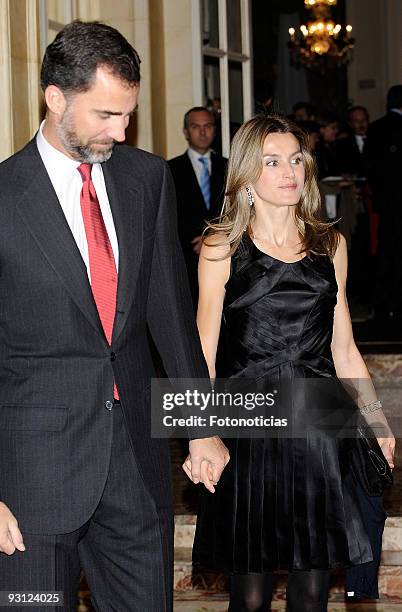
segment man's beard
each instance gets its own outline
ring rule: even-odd
[[[87,163],[91,164],[104,162],[110,159],[115,144],[114,140],[101,141],[95,140],[84,143],[80,140],[75,130],[75,127],[70,109],[67,109],[65,112],[61,121],[56,127],[57,134],[60,141],[65,149],[73,158],[82,163]],[[107,144],[111,146],[100,150],[96,148],[95,144]]]

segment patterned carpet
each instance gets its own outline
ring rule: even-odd
[[[402,600],[399,602],[364,603],[360,604],[330,603],[328,607],[328,612],[402,612]],[[227,602],[199,602],[193,601],[191,602],[176,602],[174,608],[174,612],[227,612]],[[271,611],[281,611],[285,612],[286,608],[285,602],[272,602]]]
[[[328,612],[401,612],[402,608],[402,604],[349,604],[347,606],[340,604],[333,604],[328,607]],[[174,612],[227,612],[227,604],[206,604],[193,602],[192,604],[182,602],[176,604],[174,608]],[[285,611],[286,607],[281,603],[278,602],[273,604],[271,608],[272,611]]]
[[[174,612],[227,612],[228,601],[226,593],[212,593],[204,592],[197,597],[197,593],[193,592],[176,593],[174,608]],[[402,612],[402,598],[386,598],[382,597],[381,601],[355,604],[338,601],[331,601],[328,606],[328,612]],[[88,590],[84,588],[81,592],[81,600],[77,612],[93,612],[90,602]],[[282,599],[276,598],[271,607],[271,611],[286,611],[286,602]],[[156,612],[154,611],[142,611],[145,612]]]

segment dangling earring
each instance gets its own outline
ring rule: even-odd
[[[246,191],[249,205],[251,208],[254,204],[254,198],[250,187],[248,186],[245,187]]]

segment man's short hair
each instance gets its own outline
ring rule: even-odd
[[[50,84],[58,87],[64,92],[84,92],[91,88],[98,67],[104,67],[117,77],[131,85],[138,84],[140,80],[140,59],[137,53],[120,32],[110,26],[97,22],[84,22],[77,20],[64,27],[57,35],[53,42],[47,47],[42,64],[41,73],[41,85],[43,92]]]
[[[393,108],[402,108],[402,85],[393,85],[389,90],[387,96],[387,109],[389,110]]]
[[[331,124],[339,124],[339,120],[338,116],[334,113],[330,112],[326,112],[321,114],[318,118],[318,122],[321,128],[325,128],[327,126]]]
[[[308,102],[304,101],[299,101],[293,105],[293,113],[297,112],[299,110],[305,109],[308,116],[311,117],[315,115],[315,110],[312,104]]]
[[[320,133],[320,127],[318,123],[314,121],[306,120],[298,120],[294,122],[305,132],[309,135],[313,134],[315,133],[319,135]]]
[[[367,108],[361,105],[356,105],[348,109],[348,117],[350,118],[353,112],[354,113],[356,111],[360,111],[365,113],[367,121],[369,121],[369,113]]]
[[[214,114],[211,110],[206,107],[202,106],[195,106],[190,109],[185,113],[184,117],[183,126],[186,130],[189,126],[189,117],[191,113],[196,112],[206,112],[210,114],[212,122],[215,123],[215,118]]]

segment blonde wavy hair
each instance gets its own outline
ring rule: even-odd
[[[272,133],[292,134],[299,143],[305,167],[305,184],[299,201],[295,207],[295,220],[300,237],[302,247],[300,252],[330,255],[332,259],[338,246],[339,235],[332,224],[320,220],[321,208],[321,198],[316,178],[316,164],[309,147],[307,135],[294,123],[285,116],[260,114],[254,117],[242,125],[233,138],[228,164],[224,202],[220,216],[207,224],[204,234],[204,241],[207,246],[213,246],[208,243],[208,236],[223,237],[219,242],[214,241],[214,246],[229,245],[230,249],[227,256],[231,256],[238,247],[245,231],[252,237],[251,223],[255,214],[254,205],[250,207],[245,186],[253,185],[261,174],[263,167],[263,148],[266,137]]]

